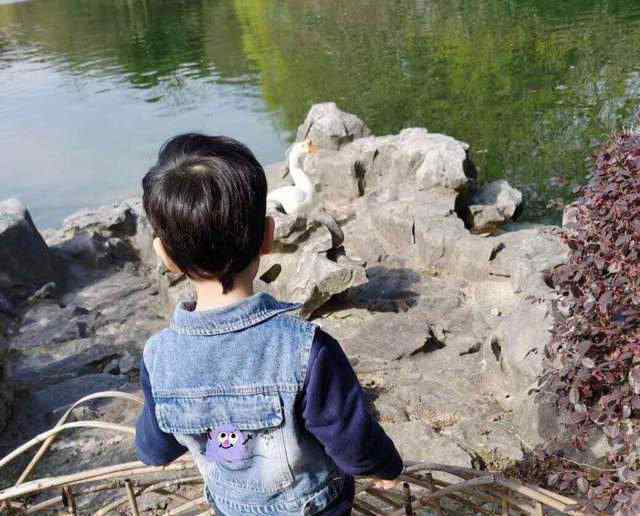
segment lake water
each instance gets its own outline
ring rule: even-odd
[[[320,0],[37,0],[20,2],[0,1],[0,199],[16,195],[28,205],[39,227],[52,227],[77,208],[102,204],[139,192],[139,180],[153,160],[160,144],[175,133],[193,130],[232,135],[248,144],[264,164],[281,160],[295,129],[313,103],[330,99],[362,117],[377,135],[411,126],[421,126],[468,141],[483,180],[505,177],[526,192],[528,220],[557,220],[562,199],[569,200],[572,188],[584,180],[595,145],[615,129],[631,125],[640,107],[640,1],[626,0]]]

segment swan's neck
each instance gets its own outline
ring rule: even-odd
[[[313,189],[313,185],[311,181],[301,168],[299,160],[293,161],[293,159],[289,166],[289,171],[296,187],[303,191],[308,195],[312,194]]]

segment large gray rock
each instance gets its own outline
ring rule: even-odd
[[[522,193],[518,190],[514,188],[505,180],[499,180],[486,185],[478,192],[473,195],[469,208],[470,223],[473,230],[477,232],[493,231],[499,226],[505,224],[513,219],[522,203]]]
[[[363,154],[352,149],[338,151],[322,150],[316,154],[308,156],[304,161],[303,169],[315,186],[317,203],[329,209],[342,201],[350,201],[364,195],[366,184],[366,174],[372,164],[373,154]]]
[[[137,234],[137,214],[128,201],[122,201],[111,205],[92,209],[83,209],[71,215],[64,220],[61,230],[53,233],[47,239],[50,246],[67,256],[86,264],[97,267],[104,267],[116,260],[133,260],[136,254],[130,241]]]
[[[69,305],[62,308],[57,302],[43,302],[29,309],[24,315],[21,327],[18,332],[11,340],[10,344],[12,349],[19,349],[23,350],[36,349],[44,350],[66,341],[85,338],[91,336],[95,329],[97,314],[77,305]]]
[[[24,298],[46,283],[56,279],[56,275],[49,250],[41,235],[36,228],[27,209],[16,198],[0,202],[0,261],[2,265],[0,272],[0,290],[10,297]]]
[[[67,235],[71,236],[79,233],[86,232],[99,233],[106,237],[123,236],[130,236],[134,234],[136,230],[135,214],[129,203],[123,201],[115,203],[111,205],[92,209],[83,209],[67,217],[63,222],[62,228]]]
[[[370,131],[364,122],[355,115],[341,111],[334,102],[314,104],[310,110],[304,122],[298,129],[296,141],[301,141],[309,137],[315,145],[321,148],[336,150],[355,139],[370,135]]]
[[[400,133],[397,144],[402,148],[414,149],[418,151],[421,156],[421,161],[416,171],[416,184],[419,189],[428,189],[436,187],[440,187],[458,191],[466,188],[469,181],[467,155],[468,145],[453,138],[445,135],[429,133],[425,134],[420,130],[412,129],[407,129]]]
[[[273,253],[262,258],[256,285],[257,289],[271,293],[275,297],[302,304],[300,316],[309,317],[332,297],[364,282],[365,274],[361,264],[350,260],[336,245],[335,237],[326,226],[316,223],[311,223],[301,226],[295,220],[292,226],[291,216],[280,216],[274,213],[276,224],[276,235],[280,236],[276,243]],[[279,229],[283,224],[287,230]]]
[[[347,152],[359,154],[364,165],[364,176],[359,183],[366,193],[377,191],[385,200],[402,199],[412,195],[415,190],[445,189],[460,192],[466,191],[475,180],[475,168],[468,155],[468,145],[448,136],[429,132],[423,128],[409,128],[396,135],[364,138],[355,141],[344,148]]]
[[[49,414],[63,410],[84,396],[98,392],[122,389],[128,384],[126,376],[119,376],[108,374],[92,374],[68,380],[45,388],[39,391],[34,392],[32,399],[33,404],[44,414]]]

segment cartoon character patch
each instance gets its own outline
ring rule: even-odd
[[[250,442],[253,438],[253,434],[245,434],[232,425],[226,424],[208,432],[208,439],[206,445],[206,457],[209,461],[232,463],[250,458]]]

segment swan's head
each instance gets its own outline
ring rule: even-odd
[[[313,154],[317,153],[318,149],[312,142],[309,138],[302,141],[294,143],[291,147],[289,151],[289,165],[298,165],[299,161],[304,155],[309,154]]]

